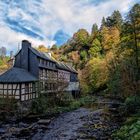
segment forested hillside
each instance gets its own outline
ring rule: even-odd
[[[104,18],[103,16],[102,22],[99,28],[96,23],[93,24],[91,33],[84,29],[79,29],[68,42],[58,49],[55,45],[50,49],[54,52],[56,58],[60,58],[60,60],[65,62],[72,63],[79,72],[79,78],[81,83],[82,93],[96,93],[97,91],[104,90],[111,94],[123,97],[126,97],[130,95],[135,95],[139,93],[140,87],[140,28],[140,4],[135,4],[123,20],[122,16],[119,11],[114,11],[110,17]]]
[[[55,45],[50,49],[53,51],[56,58],[68,63],[72,63],[74,67],[78,70],[81,88],[81,92],[84,96],[88,94],[96,95],[96,94],[100,95],[100,93],[104,96],[108,96],[116,98],[121,98],[124,102],[124,106],[121,106],[119,111],[123,117],[127,118],[123,126],[115,133],[113,135],[115,139],[120,139],[139,140],[140,136],[139,117],[140,119],[140,4],[135,4],[123,19],[119,11],[114,11],[111,16],[102,19],[101,25],[99,28],[95,22],[92,27],[91,33],[84,29],[79,29],[68,42],[58,49]]]
[[[12,89],[6,89],[3,83],[3,97],[8,97],[8,94],[16,96],[16,90],[17,88],[20,99],[24,94],[28,95],[28,99],[35,94],[35,99],[29,100],[29,102],[19,102],[13,98],[2,98],[0,101],[0,139],[7,139],[11,138],[20,139],[44,139],[48,140],[55,139],[59,140],[64,139],[68,140],[73,139],[89,140],[93,139],[102,140],[140,140],[140,4],[135,4],[129,11],[127,14],[122,16],[120,12],[116,10],[108,17],[103,17],[100,26],[95,23],[94,22],[90,32],[85,29],[80,29],[76,32],[73,35],[64,45],[60,46],[54,45],[50,48],[45,47],[44,45],[36,46],[36,49],[44,53],[51,52],[52,58],[66,63],[73,66],[78,72],[78,76],[80,84],[80,91],[73,93],[74,89],[69,92],[65,91],[66,85],[70,85],[78,83],[77,80],[70,80],[73,73],[66,69],[66,71],[69,75],[68,82],[60,80],[66,78],[64,69],[54,69],[53,64],[55,62],[50,63],[47,57],[44,62],[44,57],[38,56],[41,63],[36,67],[43,67],[40,71],[37,88],[34,83],[29,85],[24,81],[23,83],[25,88],[21,88],[22,86],[14,88],[15,82],[11,87]],[[8,69],[8,63],[9,57],[6,56],[6,50],[3,46],[0,50],[0,74],[3,70]],[[59,42],[62,38],[58,37],[57,42],[59,45]],[[58,71],[62,71],[62,75],[59,76]],[[60,89],[59,84],[64,86]],[[6,88],[10,87],[6,83]],[[49,68],[48,64],[53,66]],[[55,71],[57,72],[55,77],[54,77]],[[54,79],[55,83],[51,83]],[[43,86],[45,90],[42,91]],[[13,92],[9,93],[8,90]],[[12,78],[16,78],[13,75]],[[64,75],[65,77],[60,77]],[[51,71],[52,68],[53,74]]]

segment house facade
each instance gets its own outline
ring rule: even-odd
[[[68,92],[71,93],[75,92],[76,94],[79,90],[78,73],[77,74],[76,70],[61,62],[59,62],[53,59],[48,53],[44,53],[40,52],[33,48],[32,49],[31,43],[26,40],[22,40],[22,47],[20,51],[15,55],[14,63],[13,67],[0,76],[0,97],[3,98],[13,98],[22,101],[30,100],[39,97],[39,92],[40,94],[51,93],[56,93],[63,90]],[[72,84],[73,82],[73,86],[71,86]]]

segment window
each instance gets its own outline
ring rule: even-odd
[[[32,85],[32,91],[35,92],[36,90],[36,84],[34,82]]]
[[[53,86],[53,90],[56,90],[55,85],[54,83]]]
[[[42,64],[42,59],[39,59],[39,63]]]
[[[45,69],[43,69],[43,78],[45,78],[45,73],[46,75],[45,70]]]
[[[53,85],[54,84],[50,83],[50,90],[53,90]]]
[[[50,84],[48,82],[47,86],[47,90],[50,90]]]
[[[47,66],[47,61],[45,59],[45,66]]]
[[[47,87],[47,82],[45,82],[45,90],[47,90],[48,86]]]
[[[43,77],[43,70],[41,69],[40,68],[39,73],[40,78]]]
[[[47,60],[46,62],[46,66],[49,66],[49,62]]]
[[[44,59],[43,61],[43,65],[46,65],[46,61]]]
[[[29,84],[27,83],[25,83],[25,93],[29,93]]]

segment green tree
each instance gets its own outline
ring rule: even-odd
[[[80,56],[82,60],[86,61],[87,59],[87,52],[84,50],[80,52]]]
[[[77,32],[73,35],[72,42],[73,43],[69,44],[73,46],[77,48],[75,49],[82,49],[80,48],[88,49],[89,47],[89,42],[88,44],[89,37],[89,33],[84,29],[79,29],[81,30],[77,30],[79,31]]]
[[[93,23],[92,30],[91,34],[94,34],[98,32],[98,25],[95,23],[94,25]]]
[[[100,57],[101,55],[102,48],[101,45],[101,41],[100,43],[99,39],[95,38],[92,43],[90,48],[88,52],[91,58],[92,57]]]
[[[139,58],[140,52],[139,54],[140,50],[140,4],[136,4],[136,6],[135,4],[129,13],[128,18],[128,19],[127,23],[129,24],[128,29],[128,34],[130,37],[128,42],[133,46],[134,46],[133,51],[134,49],[135,57],[136,64],[138,71],[139,69]]]
[[[105,17],[103,17],[101,22],[101,26],[100,29],[102,29],[105,25],[106,27],[106,22]]]
[[[140,54],[139,52],[140,48],[139,44],[140,40],[139,41],[140,31],[140,8],[139,4],[136,4],[130,11],[122,27],[122,31],[121,36],[119,35],[121,39],[119,45],[115,50],[115,52],[113,48],[113,54],[115,54],[115,59],[118,62],[114,61],[114,56],[111,60],[109,64],[110,68],[109,70],[110,70],[109,82],[108,84],[110,90],[111,88],[112,93],[115,93],[119,95],[118,93],[122,93],[121,94],[120,96],[125,97],[129,97],[127,96],[138,94],[140,90],[139,79],[140,79],[139,74],[140,76],[139,68]],[[105,43],[107,38],[108,37],[105,37]],[[117,39],[114,38],[115,42]],[[112,66],[115,64],[115,67]],[[107,58],[109,58],[108,55]],[[117,54],[117,58],[116,56]]]
[[[119,11],[117,10],[118,11],[114,11],[112,15],[108,17],[107,17],[106,21],[106,25],[109,27],[113,27],[114,26],[118,28],[120,31],[122,24],[123,20],[121,15]]]
[[[126,60],[130,67],[128,68],[132,69],[132,68],[134,69],[130,71],[133,71],[133,79],[132,83],[135,83],[135,94],[139,92],[140,90],[139,88],[140,86],[138,81],[140,80],[140,68],[139,64],[140,58],[140,4],[135,4],[130,11],[123,26],[122,39],[122,45],[123,53],[125,58],[124,59]]]

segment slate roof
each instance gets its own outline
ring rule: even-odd
[[[68,65],[64,64],[71,72],[77,73],[77,71],[72,67]]]
[[[44,58],[42,59],[48,60],[54,62],[56,62],[54,60],[50,58],[48,54],[46,53],[41,52],[31,47],[30,48],[30,49],[33,53],[39,57]]]
[[[61,62],[56,61],[56,66],[60,69],[65,70],[71,72],[77,73],[77,71],[72,67],[68,66],[68,65]]]
[[[57,68],[71,72],[77,73],[77,71],[72,67],[67,65],[67,64],[60,62],[56,60],[51,57],[50,56],[48,53],[44,53],[39,51],[32,47],[29,47],[29,48],[34,54],[43,59],[54,62],[55,63],[56,63]],[[21,50],[16,54],[17,55]],[[44,66],[39,66],[42,67]]]
[[[35,81],[39,80],[27,71],[27,70],[15,67],[14,67],[10,69],[1,75],[0,76],[0,83],[14,83],[27,82]]]

